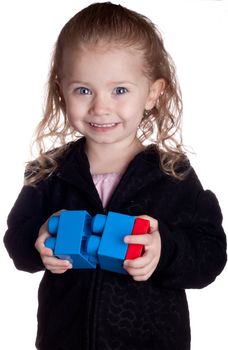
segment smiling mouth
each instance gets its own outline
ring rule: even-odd
[[[94,128],[110,128],[114,127],[118,124],[120,123],[107,123],[99,124],[90,122],[89,125]]]

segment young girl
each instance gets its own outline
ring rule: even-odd
[[[46,110],[38,128],[36,140],[40,149],[40,156],[27,166],[24,186],[8,218],[8,229],[4,239],[6,247],[17,268],[28,272],[45,271],[39,290],[38,331],[36,345],[39,350],[88,349],[111,350],[185,350],[190,349],[190,329],[188,308],[185,293],[185,288],[201,288],[211,283],[222,270],[226,262],[226,239],[221,225],[222,217],[218,202],[214,194],[202,187],[184,152],[181,139],[180,124],[182,103],[173,63],[164,47],[162,39],[154,24],[147,18],[124,7],[110,3],[95,3],[78,13],[64,26],[57,40],[50,72]],[[52,251],[44,246],[48,236],[47,221],[50,216],[61,210],[86,210],[92,215],[109,211],[144,217],[150,221],[150,233],[138,236],[125,236],[125,243],[139,243],[144,245],[144,254],[139,258],[123,262],[128,275],[101,270],[87,270],[73,269],[68,261],[55,258]],[[53,146],[48,150],[46,141]]]

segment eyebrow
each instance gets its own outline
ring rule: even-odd
[[[71,81],[67,84],[69,85],[76,84],[85,85],[89,85],[89,82],[77,81],[73,80],[75,81]]]
[[[130,81],[110,81],[112,82],[108,82],[108,85],[122,86],[123,85],[130,84],[135,86],[138,85]],[[91,85],[90,83],[85,81],[81,81],[73,80],[68,83],[68,86],[75,84],[78,84],[83,86],[87,86]]]

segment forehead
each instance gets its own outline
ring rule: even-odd
[[[141,51],[133,47],[118,47],[100,43],[101,44],[90,46],[83,46],[76,48],[65,49],[63,54],[62,77],[66,78],[73,75],[81,76],[79,75],[96,75],[94,76],[103,75],[111,75],[123,78],[122,75],[131,76],[129,75],[138,76],[143,74],[143,55]]]

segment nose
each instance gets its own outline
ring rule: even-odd
[[[103,94],[96,94],[93,99],[91,103],[90,110],[90,114],[99,116],[101,115],[105,115],[109,114],[110,110],[110,101],[108,101],[108,97]]]

